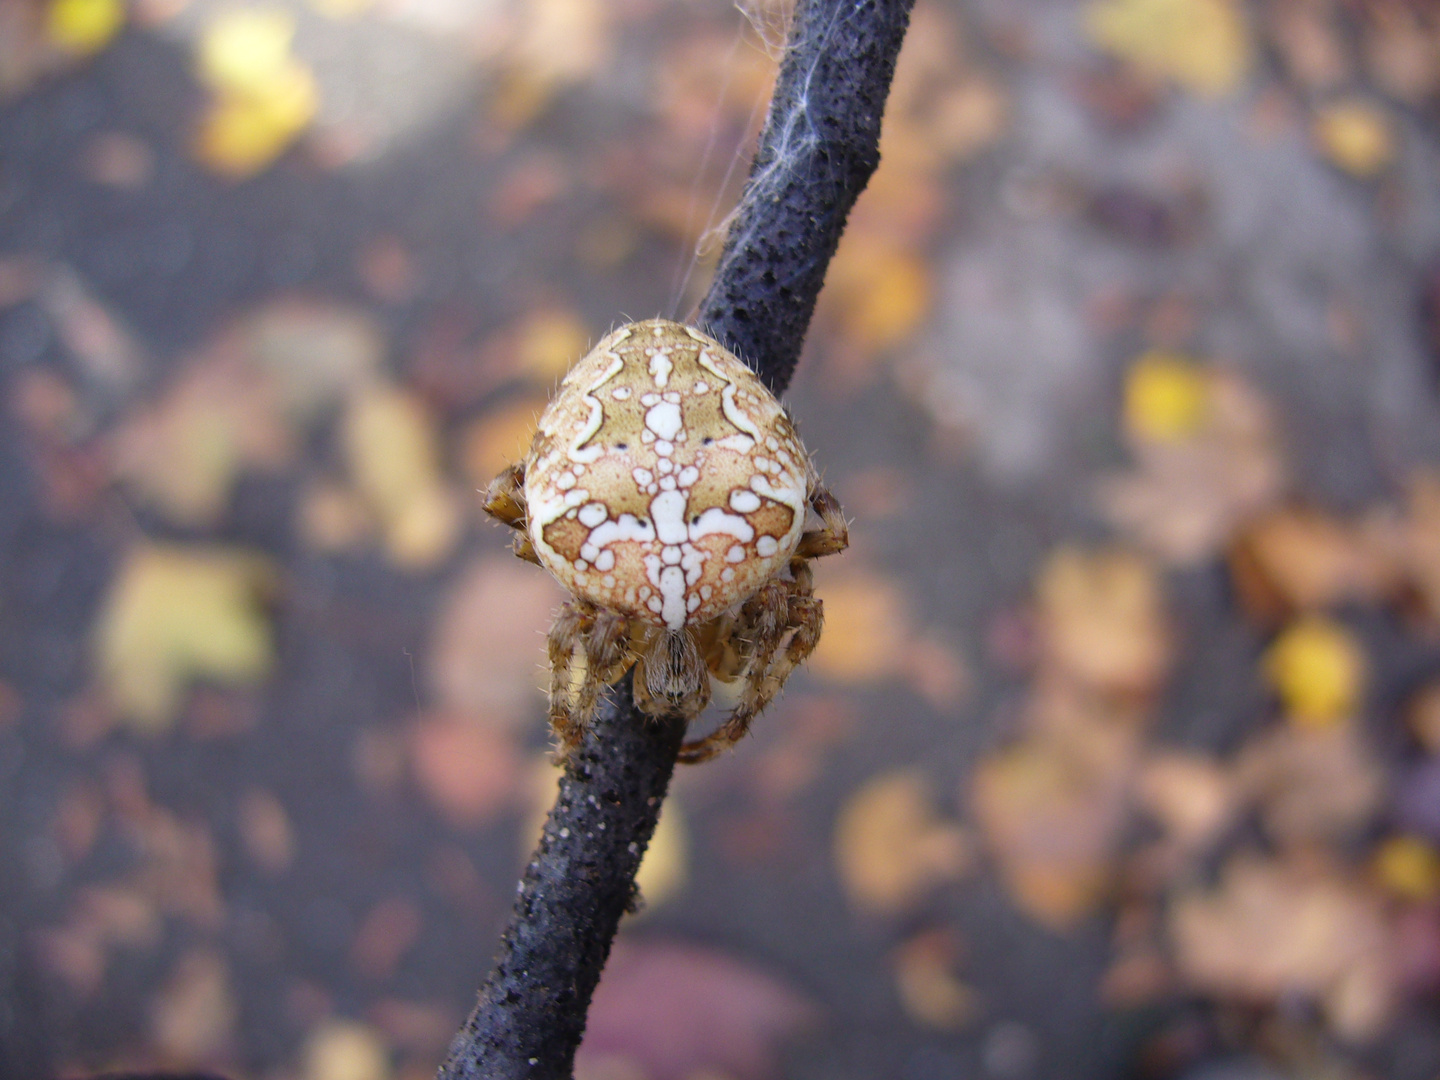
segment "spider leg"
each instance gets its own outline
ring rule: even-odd
[[[524,463],[516,463],[506,468],[490,483],[484,494],[483,508],[495,519],[516,531],[511,547],[518,558],[537,564],[540,562],[528,534],[528,510],[524,493]]]
[[[823,603],[811,594],[812,579],[806,561],[797,558],[792,566],[794,581],[770,583],[743,606],[736,634],[749,638],[745,660],[739,677],[744,688],[739,705],[721,725],[704,738],[683,744],[677,760],[687,764],[699,764],[725,751],[745,736],[753,719],[774,699],[791,673],[815,649],[823,621]]]
[[[593,717],[604,691],[624,674],[629,658],[629,621],[624,615],[596,607],[590,617],[589,625],[583,637],[583,646],[586,662],[586,673],[577,692],[573,711],[583,731]]]
[[[812,476],[808,498],[809,507],[819,520],[819,527],[807,530],[802,534],[795,555],[801,558],[812,558],[837,553],[848,547],[848,525],[838,500]]]
[[[603,609],[587,601],[573,599],[562,605],[553,622],[548,638],[548,653],[551,671],[549,699],[549,720],[564,749],[572,748],[581,742],[605,690],[623,674],[631,655],[628,645],[628,621],[623,615]]]

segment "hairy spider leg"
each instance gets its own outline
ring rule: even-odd
[[[708,736],[683,744],[677,759],[684,764],[700,764],[733,746],[746,735],[753,719],[775,698],[794,669],[808,657],[818,642],[823,622],[823,603],[813,596],[813,576],[806,560],[797,556],[791,566],[793,580],[769,583],[742,607],[735,634],[745,642],[743,664],[738,677],[742,690],[741,700],[732,714]]]
[[[810,507],[820,520],[820,528],[806,531],[802,534],[795,553],[798,558],[814,558],[841,552],[848,547],[848,525],[838,500],[812,477],[808,499]]]
[[[629,648],[629,623],[625,616],[602,609],[587,601],[572,599],[562,605],[553,622],[547,641],[551,675],[549,698],[549,720],[564,748],[572,748],[581,742],[608,687],[621,677],[633,658]],[[584,656],[584,666],[577,680],[576,659]]]
[[[524,493],[525,472],[523,462],[506,467],[490,484],[484,494],[483,509],[497,520],[516,531],[512,541],[512,549],[517,557],[540,566],[540,562],[528,534],[528,509]]]

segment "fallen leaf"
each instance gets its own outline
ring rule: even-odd
[[[1270,835],[1279,842],[1297,845],[1348,840],[1363,833],[1381,807],[1385,789],[1385,776],[1353,725],[1321,729],[1280,725],[1251,739],[1242,749],[1236,764],[1238,782],[1248,798],[1259,802],[1261,819]]]
[[[1209,402],[1209,381],[1202,369],[1186,356],[1152,349],[1136,360],[1126,375],[1123,398],[1123,419],[1127,433],[1134,439],[1173,442],[1187,439],[1198,432],[1205,420]]]
[[[1120,833],[1126,820],[1127,768],[1123,760],[1108,763],[1076,757],[1065,742],[1037,737],[1025,740],[982,760],[971,778],[971,804],[986,841],[998,863],[1005,886],[1019,907],[1042,924],[1059,932],[1068,929],[1092,910],[1112,885]]]
[[[959,952],[953,932],[945,929],[920,932],[892,952],[891,958],[897,989],[903,1007],[912,1020],[924,1026],[941,1030],[956,1030],[964,1027],[974,1019],[979,1007],[978,994],[955,975],[954,970]]]
[[[1365,688],[1367,665],[1363,649],[1352,633],[1340,623],[1321,616],[1309,616],[1294,622],[1281,633],[1266,652],[1262,666],[1264,673],[1274,688],[1290,721],[1302,727],[1321,728],[1332,726],[1352,717],[1358,708]]]
[[[218,350],[236,350],[246,363],[262,370],[276,383],[278,395],[288,414],[297,421],[309,422],[356,392],[371,385],[381,377],[387,345],[383,332],[369,313],[360,307],[322,300],[286,298],[264,304],[237,320],[213,347]]]
[[[908,246],[900,247],[884,236],[858,231],[843,240],[826,276],[827,309],[837,324],[832,333],[837,343],[853,358],[852,365],[867,361],[904,343],[920,325],[931,309],[933,288],[932,273],[928,262]]]
[[[238,178],[250,175],[270,164],[309,124],[318,109],[318,92],[313,74],[290,55],[295,29],[294,15],[280,9],[239,8],[217,14],[202,32],[197,50],[197,74],[216,94],[201,126],[196,145],[198,158],[218,172]]]
[[[1373,79],[1385,92],[1410,104],[1418,105],[1440,89],[1440,19],[1433,10],[1398,0],[1379,0],[1364,5],[1362,29],[1364,53],[1368,69]]]
[[[99,616],[95,637],[99,673],[118,712],[141,731],[155,733],[167,728],[175,718],[184,690],[195,680],[212,680],[233,686],[259,683],[270,670],[273,653],[270,627],[260,600],[273,584],[270,568],[259,556],[226,549],[145,544],[133,551],[120,569]]]
[[[260,374],[229,357],[202,357],[187,367],[159,400],[138,412],[114,434],[114,472],[130,490],[180,525],[213,525],[223,513],[236,480],[245,468],[276,469],[292,457],[297,439],[283,419],[274,389]]]
[[[521,772],[520,756],[509,733],[490,724],[469,722],[462,717],[431,715],[417,721],[410,729],[411,757],[415,778],[420,790],[454,828],[475,828],[493,821],[516,798]]]
[[[326,1020],[309,1033],[302,1051],[301,1080],[390,1080],[392,1073],[388,1050],[376,1031],[369,1026],[348,1020]]]
[[[263,94],[271,80],[283,72],[291,61],[291,48],[296,28],[295,15],[279,8],[247,7],[222,11],[205,26],[198,42],[196,52],[197,73],[203,82],[216,89],[242,94]]]
[[[1409,478],[1407,502],[1398,520],[1380,523],[1379,528],[1388,525],[1388,538],[1395,556],[1432,618],[1440,617],[1440,473],[1429,470],[1419,470]]]
[[[478,496],[503,469],[523,459],[534,434],[538,418],[547,401],[539,396],[523,396],[479,417],[463,430],[458,458],[462,473],[477,492],[475,506],[479,508],[481,501]]]
[[[1100,498],[1107,516],[1126,534],[1171,564],[1194,565],[1224,547],[1244,521],[1271,505],[1283,491],[1286,475],[1267,405],[1251,388],[1231,373],[1216,371],[1210,373],[1209,405],[1203,425],[1188,439],[1176,442],[1134,440],[1131,449],[1138,463],[1134,472],[1109,477],[1101,483]]]
[[[817,591],[824,605],[825,627],[818,646],[808,662],[809,670],[825,679],[844,684],[858,684],[891,678],[907,670],[906,644],[913,633],[908,603],[896,581],[868,571],[846,569],[838,573],[824,575]]]
[[[683,943],[635,939],[622,936],[616,943],[595,993],[575,1065],[576,1079],[631,1075],[653,1080],[687,1080],[699,1076],[725,1076],[736,1080],[763,1080],[777,1072],[779,1045],[814,1022],[816,1009],[790,986],[748,964],[709,949]]]
[[[291,64],[270,81],[262,94],[224,93],[217,95],[202,120],[195,142],[195,153],[199,160],[216,172],[235,179],[243,179],[261,171],[279,157],[309,125],[318,110],[318,91],[313,74],[300,64]]]
[[[519,372],[549,392],[579,359],[587,353],[594,339],[584,322],[572,312],[562,309],[546,309],[530,313],[515,329],[515,359]]]
[[[1158,753],[1145,761],[1137,778],[1136,792],[1139,803],[1165,830],[1168,839],[1186,850],[1199,850],[1211,843],[1234,818],[1239,809],[1240,793],[1233,777],[1216,760],[1197,754],[1178,752]]]
[[[282,874],[291,867],[295,854],[295,839],[289,816],[280,800],[270,792],[256,787],[245,793],[238,806],[238,823],[240,835],[246,851],[262,870],[271,875]]]
[[[1327,3],[1316,3],[1311,0],[1283,0],[1270,6],[1267,12],[1271,39],[1275,42],[1286,66],[1298,82],[1309,88],[1325,89],[1344,83],[1352,74],[1345,41],[1337,24],[1335,7]]]
[[[1406,706],[1407,727],[1427,753],[1434,755],[1440,751],[1440,682],[1430,682],[1414,694]]]
[[[1388,114],[1377,104],[1361,99],[1345,99],[1317,108],[1311,133],[1322,154],[1335,165],[1356,177],[1367,178],[1377,175],[1392,163],[1396,153],[1393,123]]]
[[[155,1043],[164,1059],[181,1068],[201,1068],[219,1063],[226,1058],[234,1040],[239,1008],[230,986],[228,966],[223,956],[213,949],[199,948],[184,954],[177,963],[171,977],[154,1002],[152,1013],[152,1030]]]
[[[50,41],[65,52],[85,56],[99,52],[108,45],[125,23],[126,11],[123,0],[50,0],[48,9],[47,32]]]
[[[364,978],[379,981],[390,979],[407,952],[413,947],[423,928],[423,916],[415,903],[404,897],[391,897],[375,904],[360,923],[350,947],[350,964],[354,971]]]
[[[459,574],[432,632],[427,667],[429,685],[442,709],[507,729],[537,723],[549,676],[545,637],[551,623],[552,611],[564,597],[550,575],[507,554],[481,556]]]
[[[1042,568],[1036,587],[1036,603],[1043,658],[1086,688],[1109,694],[1144,696],[1156,692],[1168,672],[1173,648],[1157,571],[1144,557],[1118,549],[1089,552],[1065,545],[1053,553]]]
[[[387,553],[398,565],[412,569],[431,568],[448,554],[458,537],[460,512],[440,472],[438,438],[433,417],[418,398],[401,390],[377,385],[363,390],[352,398],[345,416],[341,438],[349,468],[357,490],[362,494],[380,523]]]
[[[1406,900],[1423,903],[1440,898],[1440,852],[1423,838],[1411,835],[1398,835],[1387,838],[1374,854],[1374,871],[1381,884],[1392,893]]]
[[[1244,14],[1234,0],[1093,0],[1084,11],[1084,29],[1094,43],[1153,76],[1173,80],[1191,91],[1209,97],[1222,97],[1237,90],[1251,71],[1253,47]]]
[[[1179,972],[1191,988],[1226,999],[1273,1005],[1294,994],[1321,1003],[1338,1035],[1359,1040],[1376,1036],[1391,1008],[1395,991],[1391,935],[1380,898],[1354,881],[1319,867],[1263,860],[1251,854],[1239,854],[1226,865],[1219,888],[1210,894],[1185,893],[1172,904],[1169,921]]]
[[[310,486],[302,494],[298,510],[298,527],[300,535],[307,547],[323,552],[340,552],[353,550],[373,536],[376,524],[369,507],[360,495],[348,487],[337,483],[321,481]]]
[[[929,785],[921,774],[913,770],[896,770],[875,776],[848,798],[837,819],[834,848],[840,879],[852,904],[863,911],[885,915],[899,915],[918,904],[938,885],[961,878],[969,868],[973,859],[972,842],[963,827],[938,817]]]
[[[1273,614],[1322,609],[1348,602],[1379,603],[1398,587],[1399,567],[1365,523],[1355,525],[1303,507],[1289,507],[1268,513],[1244,530],[1231,552],[1231,568],[1253,614],[1263,618]]]

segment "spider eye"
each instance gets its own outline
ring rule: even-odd
[[[713,443],[713,437],[706,436],[702,441],[702,445],[709,445]]]
[[[696,515],[691,518],[692,524],[698,524],[700,520],[700,515]]]
[[[628,443],[622,442],[615,444],[614,449],[622,451],[628,449]]]

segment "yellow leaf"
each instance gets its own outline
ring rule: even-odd
[[[338,20],[347,19],[352,19],[368,11],[374,6],[375,0],[311,0],[311,6],[319,13],[329,18]]]
[[[592,339],[586,327],[571,313],[564,311],[548,311],[532,314],[520,327],[518,339],[519,360],[521,371],[548,388],[565,375],[573,364],[587,352]]]
[[[197,60],[199,77],[214,89],[243,95],[266,96],[273,81],[285,77],[286,69],[292,66],[290,50],[295,30],[295,18],[286,11],[270,9],[238,8],[220,14],[204,30],[198,48]]]
[[[1376,175],[1392,163],[1395,155],[1395,138],[1391,121],[1387,113],[1376,104],[1357,99],[1334,102],[1317,110],[1312,129],[1313,136],[1322,153],[1331,162],[1352,175],[1364,178]]]
[[[1150,75],[1171,79],[1187,89],[1215,98],[1236,91],[1252,65],[1252,47],[1248,27],[1235,0],[1095,0],[1085,10],[1085,30],[1098,46],[1116,54]]]
[[[1406,899],[1421,902],[1433,900],[1440,894],[1440,853],[1422,838],[1401,835],[1388,838],[1375,854],[1375,870],[1381,882],[1392,892]]]
[[[913,635],[907,603],[897,584],[888,578],[861,572],[849,572],[838,578],[825,580],[819,592],[824,605],[825,629],[809,663],[813,673],[840,683],[854,684],[894,677],[907,669],[907,645]]]
[[[400,565],[418,568],[432,565],[448,554],[458,534],[459,514],[450,492],[443,486],[439,464],[438,442],[433,419],[417,397],[392,387],[376,386],[353,397],[343,428],[343,444],[355,485],[381,522],[389,555]]]
[[[49,8],[47,27],[49,39],[62,50],[79,55],[88,55],[98,52],[106,46],[125,22],[125,6],[122,0],[52,0]]]
[[[255,92],[226,91],[218,95],[205,116],[198,135],[196,153],[203,162],[218,172],[236,178],[252,175],[271,164],[310,123],[318,108],[318,94],[312,73],[299,63],[288,63],[280,68]]]
[[[546,403],[544,398],[527,396],[509,403],[473,422],[462,434],[459,457],[463,474],[479,492],[483,490],[500,471],[524,457],[534,434],[537,420]]]
[[[1209,403],[1209,381],[1204,372],[1186,357],[1153,349],[1138,358],[1127,373],[1124,389],[1124,421],[1127,432],[1136,439],[1169,442],[1180,441],[1196,433],[1205,420]]]
[[[100,674],[118,711],[140,730],[157,732],[172,723],[185,687],[194,679],[206,679],[231,684],[255,683],[265,677],[272,663],[271,631],[261,606],[261,595],[271,582],[268,567],[259,557],[229,550],[146,545],[134,552],[120,571],[99,618],[96,641]]]
[[[931,310],[931,273],[927,262],[913,251],[897,249],[887,241],[856,233],[842,244],[827,279],[830,304],[842,325],[847,347],[866,357],[904,342]]]
[[[1278,693],[1291,722],[1303,727],[1318,728],[1330,727],[1354,714],[1363,690],[1366,673],[1365,657],[1359,644],[1346,628],[1328,618],[1312,617],[1295,622],[1272,644],[1264,659],[1264,671]]]
[[[391,1075],[389,1054],[381,1037],[374,1029],[354,1021],[328,1020],[309,1033],[302,1055],[302,1080],[387,1080]]]

